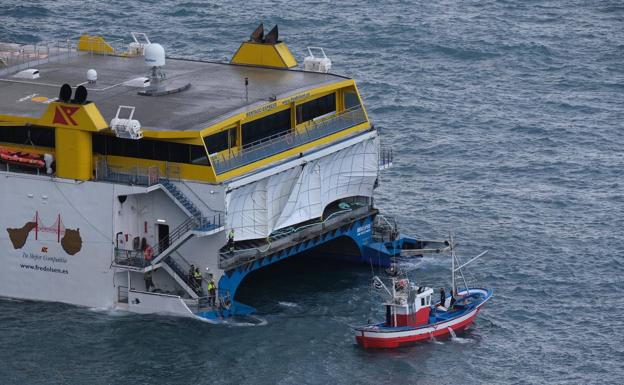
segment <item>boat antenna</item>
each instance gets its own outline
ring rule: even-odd
[[[451,253],[452,265],[452,278],[451,295],[454,295],[456,292],[455,269],[455,261],[456,257],[454,239],[453,240],[453,235],[450,231],[449,234],[449,240]]]

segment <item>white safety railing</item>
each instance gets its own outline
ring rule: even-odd
[[[358,106],[321,121],[314,122],[302,129],[286,131],[249,144],[243,147],[239,152],[230,154],[215,154],[210,156],[211,162],[217,174],[221,174],[237,168],[285,151],[314,141],[362,123],[366,122],[366,117],[361,107]]]

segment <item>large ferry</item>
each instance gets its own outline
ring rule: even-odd
[[[139,32],[124,41],[84,35],[77,39],[25,45],[0,42],[0,296],[124,310],[140,313],[166,313],[218,322],[225,317],[253,313],[253,307],[236,301],[236,290],[249,273],[314,249],[324,256],[387,265],[398,257],[418,254],[420,250],[434,245],[399,234],[391,220],[382,216],[375,207],[373,197],[380,171],[392,164],[392,152],[380,148],[378,132],[369,119],[354,79],[330,73],[331,62],[323,53],[306,57],[302,69],[274,27],[267,35],[261,24],[227,63],[166,57],[163,47]]]

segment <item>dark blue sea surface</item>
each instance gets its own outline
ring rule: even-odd
[[[389,351],[364,351],[356,346],[350,327],[382,315],[370,294],[371,266],[298,263],[253,276],[241,291],[242,301],[257,307],[265,326],[215,326],[179,318],[131,315],[50,303],[0,301],[0,383],[5,384],[353,384],[560,384],[622,384],[624,380],[624,6],[621,1],[366,1],[352,2],[248,1],[240,4],[196,1],[0,1],[0,41],[39,42],[90,32],[128,40],[130,31],[143,31],[166,48],[169,55],[218,60],[229,58],[260,21],[279,24],[281,36],[300,61],[307,45],[323,46],[333,61],[335,72],[355,77],[372,119],[383,135],[383,145],[395,149],[395,167],[383,173],[376,201],[380,210],[399,219],[402,232],[438,239],[453,230],[465,259],[489,248],[489,253],[470,269],[476,281],[494,289],[495,295],[471,329],[460,338]],[[449,284],[449,257],[428,257],[406,265],[419,281],[432,285]]]

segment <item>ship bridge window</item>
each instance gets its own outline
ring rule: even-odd
[[[243,147],[257,141],[268,138],[268,137],[289,131],[291,128],[290,108],[282,111],[278,112],[242,125],[242,135]]]
[[[235,126],[233,128],[210,135],[203,137],[204,141],[209,154],[217,153],[237,146],[237,130]]]
[[[350,109],[356,107],[360,105],[360,101],[358,96],[355,90],[345,90],[344,93],[344,105],[345,109]]]
[[[321,116],[331,113],[336,111],[336,103],[335,92],[327,95],[307,102],[297,106],[297,124],[309,121]]]
[[[55,131],[53,128],[49,128],[29,126],[30,127],[0,127],[0,142],[12,143],[22,145],[28,145],[53,148],[55,147]]]
[[[182,163],[193,164],[210,165],[209,164],[204,146],[168,142],[145,139],[136,140],[119,138],[109,135],[93,134],[93,152],[104,155],[128,157]]]

